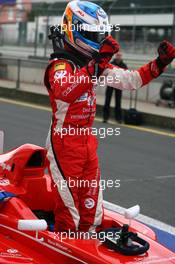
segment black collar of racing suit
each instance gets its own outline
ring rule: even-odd
[[[85,61],[79,56],[78,58],[71,52],[65,50],[60,48],[60,49],[50,55],[50,60],[53,61],[56,59],[64,59],[69,61],[71,66],[72,66],[73,72],[76,68],[76,67],[80,68],[84,66],[85,65]],[[51,67],[53,62],[51,62],[48,66],[45,73],[44,80],[45,86],[48,88],[46,89],[50,89],[50,85],[48,75],[48,73]]]
[[[85,62],[82,57],[81,58],[79,54],[78,59],[76,55],[72,54],[72,52],[67,51],[63,49],[59,49],[61,50],[55,52],[50,55],[50,58],[51,60],[56,59],[66,59],[73,62],[75,65],[81,68],[82,67],[85,65]]]

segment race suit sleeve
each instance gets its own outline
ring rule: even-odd
[[[86,67],[79,69],[74,72],[74,70],[71,63],[70,63],[66,60],[56,60],[51,66],[50,70],[49,71],[49,81],[51,89],[54,94],[55,98],[64,101],[68,103],[72,103],[73,102],[88,90],[92,88],[93,84],[91,81],[91,77],[88,73]]]
[[[109,64],[108,65],[104,71],[103,74],[105,77],[106,85],[111,86],[111,87],[123,90],[135,90],[149,83],[150,81],[159,76],[159,74],[155,73],[156,69],[151,69],[152,65],[154,65],[155,64],[151,62],[141,67],[137,70],[126,70],[117,66],[116,66]]]

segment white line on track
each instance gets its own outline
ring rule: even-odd
[[[150,217],[140,214],[139,215],[136,219],[145,224],[156,228],[165,232],[169,233],[173,235],[175,235],[175,227],[172,226],[164,223],[160,221]],[[109,210],[119,213],[123,215],[124,213],[125,208],[114,204],[107,201],[104,201],[104,207]]]
[[[143,180],[143,178],[134,178],[122,179],[121,182],[145,182],[149,181],[162,180],[175,179],[175,175],[164,175],[160,176],[152,176],[148,178],[146,176]]]
[[[154,178],[159,179],[170,179],[175,178],[175,175],[166,175],[164,176],[157,176]]]

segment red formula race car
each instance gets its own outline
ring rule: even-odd
[[[148,227],[134,220],[128,227],[128,218],[132,218],[138,213],[139,207],[137,206],[125,211],[125,217],[117,213],[105,209],[105,215],[104,220],[98,232],[85,237],[66,236],[67,234],[53,232],[54,219],[53,212],[54,205],[50,179],[47,173],[46,149],[35,145],[26,144],[6,153],[0,155],[0,264],[13,264],[17,263],[22,264],[28,263],[33,264],[35,263],[40,264],[85,263],[100,264],[106,263],[115,264],[135,264],[133,263],[148,264],[153,263],[166,264],[175,263],[175,254],[157,242],[155,233]]]

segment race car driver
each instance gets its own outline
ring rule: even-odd
[[[119,51],[119,44],[113,39],[109,33],[109,27],[108,16],[101,7],[91,2],[83,1],[71,1],[68,4],[63,15],[61,30],[64,35],[60,42],[63,45],[56,50],[51,56],[51,60],[46,70],[45,77],[45,84],[48,90],[49,95],[52,108],[52,121],[51,126],[47,140],[47,145],[49,165],[49,169],[52,180],[53,189],[55,200],[55,231],[94,231],[102,222],[103,216],[102,193],[100,186],[100,172],[97,154],[97,138],[90,132],[94,120],[96,109],[96,101],[94,77],[98,80],[103,76],[107,85],[124,90],[138,89],[160,75],[175,56],[175,48],[168,41],[163,41],[158,48],[158,57],[149,63],[134,71],[125,70],[121,68],[108,64],[114,54]],[[85,133],[79,133],[81,128],[84,128]],[[73,128],[75,133],[70,132]],[[66,133],[62,133],[63,129]]]

